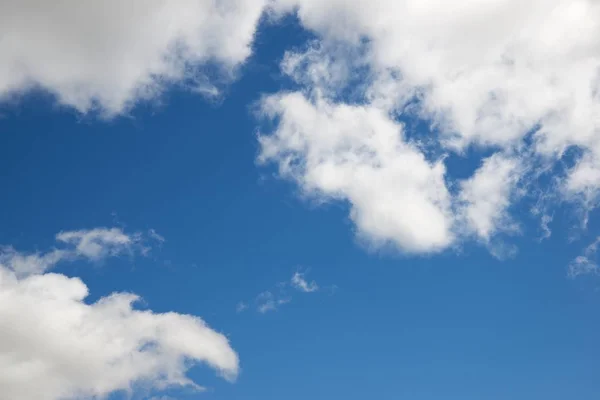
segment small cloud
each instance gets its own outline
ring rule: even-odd
[[[236,307],[236,312],[239,313],[244,312],[248,307],[248,305],[247,304],[243,302],[239,302]]]
[[[586,247],[582,255],[578,256],[569,264],[568,269],[568,276],[572,279],[582,275],[600,275],[600,268],[595,261],[591,261],[596,257],[598,247],[600,244],[600,237],[597,237],[591,244]]]
[[[334,295],[339,291],[339,287],[337,285],[333,284],[325,288],[329,295]]]
[[[152,239],[160,243],[161,244],[165,242],[166,240],[163,236],[159,234],[153,229],[149,229],[148,232],[148,236]]]
[[[541,228],[543,232],[542,236],[540,239],[540,241],[544,240],[550,237],[552,233],[550,228],[549,225],[553,220],[553,216],[544,214],[541,218]]]
[[[274,311],[278,309],[278,307],[291,301],[291,298],[287,297],[277,297],[270,291],[265,291],[258,295],[256,299],[257,305],[257,311],[262,314],[266,313],[270,311]]]
[[[259,294],[256,299],[257,303],[257,310],[261,313],[265,313],[270,311],[274,311],[277,307],[275,299],[273,294],[269,291],[266,291]]]
[[[80,256],[88,258],[92,260],[96,260],[110,256],[115,256],[128,251],[141,240],[139,234],[130,235],[126,234],[119,228],[96,228],[91,230],[63,231],[56,235],[56,240],[69,245],[74,246],[73,252]]]
[[[314,280],[310,282],[307,281],[304,276],[306,274],[299,272],[295,272],[291,279],[291,283],[294,288],[302,292],[306,293],[310,293],[319,290],[319,286],[317,284]]]
[[[337,290],[337,286],[328,286],[321,288],[314,280],[309,282],[306,278],[306,272],[296,271],[289,280],[284,281],[280,281],[275,284],[268,290],[262,292],[256,296],[253,302],[241,302],[237,304],[236,309],[238,313],[245,311],[249,308],[254,307],[259,313],[264,314],[268,312],[277,310],[281,306],[290,302],[292,298],[288,293],[290,288],[294,288],[297,291],[304,293],[310,293],[322,290],[333,294]]]
[[[599,274],[600,271],[598,265],[590,260],[585,256],[578,256],[569,264],[568,271],[568,276],[573,279],[581,275]]]
[[[44,273],[62,262],[81,260],[87,260],[93,262],[99,262],[110,257],[139,254],[146,256],[151,248],[144,244],[145,236],[138,232],[130,234],[119,228],[95,228],[90,230],[62,231],[57,234],[55,238],[60,248],[55,248],[44,253],[22,253],[9,246],[0,248],[0,265],[13,271],[17,276],[22,277]]]

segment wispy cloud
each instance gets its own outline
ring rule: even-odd
[[[25,253],[18,251],[11,246],[6,246],[0,249],[0,265],[13,271],[17,276],[22,277],[45,272],[61,262],[80,260],[82,259],[94,262],[98,262],[109,257],[138,254],[147,255],[152,247],[147,243],[146,236],[140,232],[128,233],[119,228],[96,228],[89,230],[61,231],[55,237],[59,248],[55,248],[46,252]]]
[[[319,287],[315,281],[308,282],[305,278],[305,274],[300,272],[295,272],[291,279],[291,285],[296,289],[302,292],[309,293],[319,290]]]
[[[582,275],[589,275],[591,274],[596,275],[600,274],[600,268],[595,260],[600,242],[600,237],[597,237],[591,244],[586,247],[582,255],[576,257],[568,266],[568,276],[573,279]]]
[[[236,312],[239,313],[243,312],[248,309],[248,305],[244,302],[239,302],[236,307]]]
[[[158,233],[153,229],[149,229],[148,232],[148,236],[156,241],[161,244],[165,242],[166,240],[163,236]]]
[[[253,308],[258,312],[262,314],[277,310],[283,305],[292,301],[292,297],[289,293],[290,289],[303,293],[313,293],[319,291],[321,287],[313,280],[309,282],[306,278],[306,272],[296,271],[289,280],[279,282],[270,289],[262,292],[255,297],[253,301],[249,302],[239,302],[236,307],[236,312],[240,313],[250,308],[249,304],[253,304]],[[337,287],[333,284],[332,289]]]
[[[274,294],[270,291],[266,291],[259,294],[256,299],[257,311],[263,314],[268,312],[277,310],[281,305],[291,302],[291,297],[280,297]]]

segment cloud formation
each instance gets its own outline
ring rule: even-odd
[[[261,161],[276,163],[282,177],[295,181],[305,194],[324,200],[346,201],[360,237],[378,245],[392,243],[403,252],[424,253],[440,251],[473,236],[487,244],[499,233],[517,233],[520,223],[511,216],[510,208],[525,198],[535,203],[540,193],[555,204],[572,201],[588,209],[596,207],[600,181],[600,2],[589,0],[536,0],[525,3],[515,0],[480,1],[400,0],[277,0],[273,5],[275,12],[296,14],[300,23],[318,37],[303,50],[288,51],[281,65],[282,72],[297,83],[298,90],[270,95],[261,100],[259,116],[270,122],[260,135]],[[450,155],[459,158],[472,149],[482,157],[479,169],[469,177],[455,177],[445,162]],[[405,121],[423,121],[427,127],[411,132]],[[549,232],[549,212],[538,213],[545,233]],[[538,188],[542,176],[549,187]]]
[[[0,64],[0,100],[23,93],[35,88],[40,88],[53,94],[60,104],[72,107],[84,113],[95,109],[109,117],[125,112],[139,101],[155,99],[167,85],[185,83],[207,93],[213,93],[217,90],[203,69],[207,66],[217,67],[221,79],[227,79],[238,65],[251,54],[251,43],[266,0],[232,0],[212,1],[190,0],[136,0],[125,2],[114,0],[99,2],[49,2],[37,0],[26,0],[15,2],[0,2],[0,51],[3,60]]]
[[[225,336],[209,328],[200,318],[171,312],[161,314],[134,308],[139,297],[131,293],[114,293],[93,303],[86,303],[88,288],[80,279],[46,271],[60,261],[83,259],[98,260],[102,258],[122,254],[135,243],[135,239],[119,230],[102,228],[87,231],[61,232],[56,239],[72,245],[64,250],[55,250],[42,254],[22,254],[13,249],[0,255],[0,391],[5,398],[28,400],[61,400],[91,398],[102,398],[117,391],[133,391],[135,387],[143,387],[149,390],[159,390],[172,386],[200,387],[185,376],[191,363],[205,363],[227,379],[234,379],[238,371],[238,358]]]

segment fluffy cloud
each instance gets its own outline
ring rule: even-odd
[[[25,0],[17,2],[4,1],[0,3],[0,53],[3,61],[0,65],[0,99],[38,87],[53,93],[60,103],[84,112],[97,108],[107,116],[123,113],[138,101],[155,98],[167,84],[187,82],[205,91],[215,92],[201,68],[208,64],[216,65],[224,77],[250,55],[252,39],[266,0],[228,0],[214,1],[192,0],[151,0],[84,2]]]
[[[509,216],[509,207],[524,196],[516,195],[519,183],[554,170],[551,198],[557,201],[583,200],[585,207],[596,207],[600,180],[600,2],[589,0],[536,0],[525,3],[514,0],[474,1],[406,0],[276,0],[273,6],[278,13],[295,13],[303,26],[315,33],[318,38],[303,51],[287,52],[281,70],[299,84],[299,91],[268,96],[262,103],[262,115],[273,121],[273,129],[262,131],[260,160],[276,162],[283,177],[296,181],[305,193],[328,199],[348,201],[359,235],[377,244],[391,242],[405,252],[429,252],[443,249],[472,234],[487,242],[498,232],[514,231],[519,224]],[[445,169],[444,155],[460,156],[472,148],[494,154],[469,178],[457,179]],[[582,154],[568,170],[556,168],[571,147],[577,147]],[[408,134],[400,121],[417,119],[427,123],[429,130]],[[548,214],[540,214],[542,225],[548,228]]]
[[[238,357],[224,336],[211,329],[198,317],[173,313],[160,314],[133,308],[138,296],[130,293],[114,293],[93,303],[85,303],[89,288],[80,280],[60,274],[42,272],[60,261],[73,260],[81,257],[93,260],[119,254],[134,241],[119,230],[96,229],[91,231],[63,232],[56,237],[74,245],[64,250],[55,250],[42,255],[22,254],[14,250],[3,253],[0,259],[0,391],[5,398],[28,400],[53,400],[102,398],[116,391],[130,391],[139,386],[157,390],[176,385],[184,385],[201,388],[185,376],[191,362],[205,363],[230,380],[238,373]]]
[[[390,72],[395,72],[401,91],[386,94],[402,100],[411,100],[414,95],[420,96],[422,112],[438,124],[447,140],[458,147],[474,142],[503,145],[516,141],[540,124],[538,135],[541,149],[554,152],[573,142],[587,144],[594,140],[598,108],[597,103],[598,65],[600,58],[598,43],[600,3],[589,0],[533,0],[524,5],[517,0],[471,1],[354,0],[350,1],[278,0],[278,7],[282,10],[297,8],[297,13],[303,25],[319,34],[324,42],[342,41],[355,46],[368,41],[366,60],[374,73],[373,80],[385,79]],[[327,18],[332,12],[340,18]]]
[[[379,244],[391,241],[404,250],[411,252],[433,251],[447,246],[452,240],[449,194],[444,183],[445,168],[442,163],[430,163],[417,148],[403,140],[402,126],[376,107],[341,104],[333,104],[322,98],[310,99],[299,93],[268,96],[261,105],[265,116],[278,121],[276,130],[271,134],[260,136],[261,151],[260,162],[277,161],[282,176],[295,180],[307,195],[329,199],[347,201],[351,207],[350,216],[364,239]]]

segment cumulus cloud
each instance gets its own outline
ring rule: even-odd
[[[281,176],[296,181],[304,193],[324,199],[348,202],[359,236],[379,245],[391,243],[404,252],[429,252],[442,250],[473,234],[486,243],[500,232],[515,232],[520,224],[511,217],[509,209],[516,202],[536,194],[517,192],[524,178],[533,179],[553,170],[552,198],[558,201],[583,201],[584,208],[596,207],[600,181],[600,2],[589,0],[536,0],[525,3],[515,0],[478,1],[402,0],[275,0],[273,7],[278,14],[295,13],[302,25],[318,37],[303,50],[288,51],[281,64],[282,72],[297,82],[299,90],[267,96],[261,103],[260,114],[272,123],[260,136],[261,152],[258,160],[277,163]],[[461,156],[472,149],[488,157],[470,177],[457,179],[446,168],[445,155]],[[578,148],[582,156],[574,158],[574,167],[558,168],[570,148]],[[429,128],[409,133],[401,121],[420,120]],[[530,189],[538,182],[527,182]]]
[[[183,385],[202,389],[186,377],[186,372],[192,363],[203,363],[216,370],[227,379],[234,379],[238,371],[238,358],[225,336],[211,329],[198,317],[173,313],[155,313],[149,310],[140,310],[133,307],[140,298],[132,293],[114,293],[93,303],[87,303],[88,287],[79,279],[44,271],[63,258],[52,251],[40,256],[24,255],[13,250],[0,258],[0,391],[4,398],[27,400],[59,400],[103,398],[117,391],[132,391],[134,387],[144,387],[151,390]],[[72,235],[58,235],[72,238],[75,248],[64,252],[95,259],[100,255],[115,255],[111,251],[97,250],[98,243],[108,244],[109,250],[126,242],[119,232],[91,230]],[[91,247],[84,237],[95,238]],[[117,239],[97,242],[97,237]],[[106,236],[98,235],[98,232],[111,232]],[[18,275],[16,271],[29,271]]]
[[[290,93],[267,97],[262,104],[263,116],[279,121],[275,132],[259,136],[262,151],[259,158],[261,162],[276,161],[282,176],[296,181],[308,196],[349,202],[350,217],[357,226],[359,235],[370,242],[381,243],[392,242],[407,252],[427,252],[446,247],[452,240],[449,194],[444,182],[445,168],[441,162],[429,162],[416,147],[404,141],[402,125],[394,121],[385,113],[375,107],[334,103],[319,97],[311,99],[300,93]]]
[[[251,53],[251,46],[256,26],[267,0],[230,0],[214,1],[192,0],[137,0],[125,2],[117,0],[97,2],[49,2],[37,0],[26,0],[16,2],[4,1],[0,3],[0,49],[3,58],[0,64],[0,100],[25,92],[33,88],[40,88],[53,94],[59,102],[85,113],[96,108],[108,117],[125,112],[139,101],[152,99],[159,95],[166,85],[174,83],[186,83],[196,86],[204,93],[213,93],[217,90],[202,69],[206,65],[216,66],[222,78],[227,78]]]

